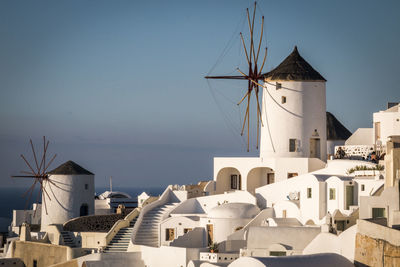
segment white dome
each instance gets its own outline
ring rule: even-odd
[[[252,218],[256,216],[260,211],[260,210],[256,205],[247,203],[226,203],[212,208],[208,215],[209,218]]]

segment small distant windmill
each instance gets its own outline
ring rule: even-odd
[[[50,202],[51,200],[50,196],[45,188],[45,184],[48,183],[51,190],[50,184],[54,185],[54,186],[58,187],[49,177],[46,171],[51,164],[54,160],[57,155],[56,153],[46,165],[46,155],[49,143],[49,141],[46,142],[45,136],[43,136],[43,150],[42,157],[39,164],[32,140],[30,140],[30,143],[34,159],[34,165],[29,163],[25,156],[21,154],[21,157],[29,168],[29,171],[22,171],[20,172],[27,175],[15,175],[10,177],[15,178],[29,178],[34,179],[33,183],[30,187],[23,195],[24,198],[28,195],[26,203],[25,208],[26,209],[32,196],[34,190],[37,183],[41,187],[38,193],[36,202],[38,202],[41,195],[43,196],[42,198],[46,213],[47,215],[46,196]],[[37,205],[34,212],[34,216],[36,215]]]
[[[254,4],[253,16],[250,18],[249,10],[247,7],[247,18],[249,27],[250,37],[250,43],[247,47],[242,33],[240,33],[240,37],[242,42],[248,65],[248,70],[247,74],[243,71],[238,68],[236,69],[240,75],[226,76],[205,76],[206,79],[223,79],[244,80],[248,81],[247,91],[243,97],[238,103],[239,106],[247,97],[247,106],[242,128],[241,133],[242,136],[247,122],[247,151],[249,151],[249,130],[250,110],[249,112],[250,105],[250,101],[252,93],[254,92],[257,102],[257,150],[258,148],[259,140],[260,122],[262,126],[262,119],[258,93],[261,86],[257,81],[263,80],[263,76],[262,71],[266,60],[267,54],[267,48],[265,48],[265,53],[261,65],[258,64],[259,60],[261,45],[263,37],[264,16],[262,16],[261,31],[258,46],[255,50],[254,28],[256,8],[256,1]]]

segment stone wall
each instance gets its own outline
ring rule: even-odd
[[[379,267],[384,266],[400,266],[400,231],[364,220],[358,220],[357,223],[356,245],[355,250],[354,264],[357,266],[375,266]]]
[[[108,232],[117,221],[123,219],[127,215],[123,214],[111,214],[109,215],[96,215],[86,216],[75,218],[65,223],[63,227],[65,231],[78,232]]]
[[[400,246],[395,246],[384,240],[379,239],[375,239],[358,233],[356,236],[355,262],[355,266],[374,266],[378,267],[383,266],[400,266]]]

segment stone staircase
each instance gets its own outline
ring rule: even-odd
[[[135,225],[137,218],[136,216],[130,223],[129,227],[121,228],[118,232],[106,247],[104,250],[105,253],[110,252],[126,252],[130,241],[134,225]]]
[[[145,214],[141,223],[138,228],[134,241],[135,244],[155,247],[159,247],[159,226],[162,220],[162,216],[174,208],[180,203],[165,203],[167,204],[156,207]]]
[[[61,235],[65,246],[68,246],[72,248],[76,247],[76,245],[74,241],[74,238],[71,232],[67,231],[61,231]]]

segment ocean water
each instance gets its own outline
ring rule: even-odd
[[[36,202],[39,191],[37,187],[32,194],[30,201],[27,201],[29,195],[23,196],[28,188],[0,188],[0,217],[8,218],[12,219],[12,210],[32,209],[32,203]],[[135,198],[144,191],[145,192],[153,196],[157,196],[161,194],[166,189],[160,187],[138,188],[124,188],[114,187],[112,191],[121,191],[127,193],[132,197]],[[102,188],[98,187],[100,188],[96,188],[96,194],[100,194],[109,189],[110,188]],[[39,197],[39,202],[41,199]]]

